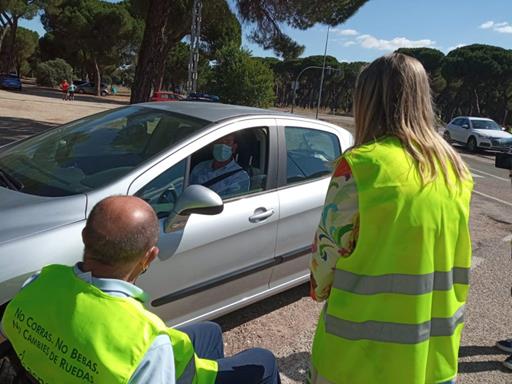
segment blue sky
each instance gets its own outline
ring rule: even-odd
[[[345,23],[331,29],[329,37],[328,54],[344,61],[368,61],[401,47],[412,47],[425,46],[439,49],[446,53],[458,46],[477,43],[494,45],[512,49],[512,1],[505,0],[370,0],[351,18]],[[323,55],[327,26],[318,25],[308,30],[302,31],[284,27],[284,31],[301,44],[306,46],[303,56]],[[248,41],[246,37],[250,27],[243,25],[244,35],[243,45],[252,51],[255,56],[274,56],[272,51],[264,51],[258,46]],[[44,29],[37,18],[31,21],[23,21],[21,25],[44,34]]]

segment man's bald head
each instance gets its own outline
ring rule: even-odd
[[[131,196],[112,196],[101,201],[92,209],[83,232],[83,238],[85,247],[84,256],[108,265],[114,265],[129,264],[143,257],[147,251],[157,243],[159,234],[158,218],[150,205],[140,198]]]

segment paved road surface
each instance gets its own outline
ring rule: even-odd
[[[458,148],[473,173],[475,184],[475,191],[472,202],[471,227],[473,246],[473,268],[469,301],[467,305],[466,326],[460,351],[459,384],[481,383],[512,383],[512,374],[502,368],[501,361],[507,356],[492,346],[496,340],[512,335],[512,318],[510,290],[512,284],[511,275],[510,244],[512,229],[512,189],[507,171],[494,168],[491,154],[470,154]],[[321,306],[308,298],[308,287],[304,285],[218,319],[225,332],[226,353],[230,354],[252,346],[259,346],[271,349],[278,358],[284,383],[300,383],[304,381],[309,359],[309,351],[315,326]],[[56,96],[47,99],[35,88],[30,96],[0,91],[0,143],[14,140],[62,122],[117,106],[117,101],[100,99],[104,103],[92,103],[87,101],[63,102]],[[354,121],[348,117],[321,115],[321,118],[352,130]]]

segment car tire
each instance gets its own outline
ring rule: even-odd
[[[106,96],[109,94],[107,92],[103,91],[102,90],[100,94],[102,95],[100,96]]]
[[[450,134],[448,130],[445,130],[443,134],[443,138],[446,139],[444,140],[450,144],[452,143],[451,135]]]
[[[78,92],[79,94],[83,94],[86,92],[82,89],[79,89]]]
[[[467,149],[471,152],[476,152],[478,149],[477,141],[476,141],[475,137],[471,136],[468,140],[467,145],[466,144]]]

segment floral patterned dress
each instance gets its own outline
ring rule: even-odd
[[[349,165],[343,157],[337,165],[329,185],[320,223],[315,236],[312,251],[312,257],[310,265],[311,275],[311,285],[310,294],[313,299],[320,302],[328,298],[333,281],[336,264],[339,257],[349,257],[355,248],[359,230],[359,217],[357,188]]]

